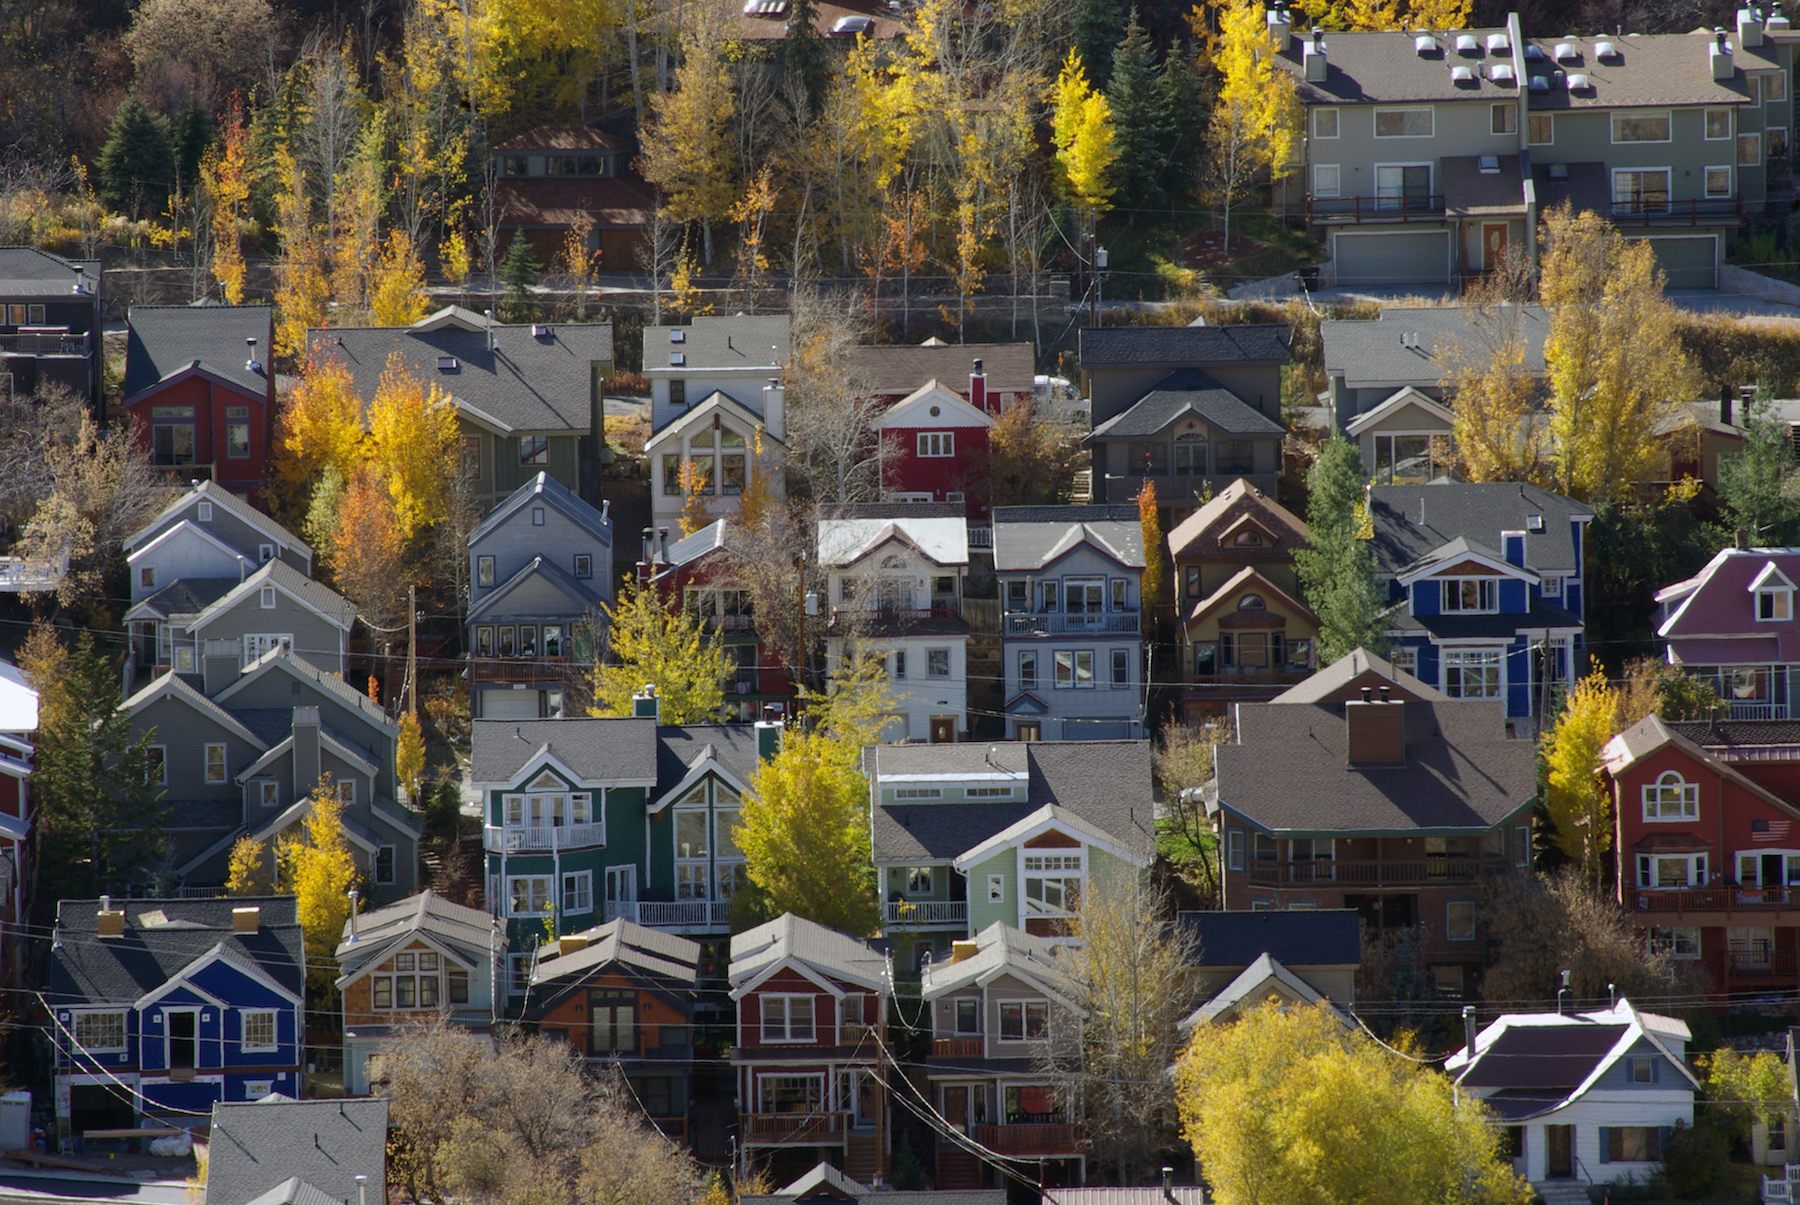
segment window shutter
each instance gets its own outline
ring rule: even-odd
[[[1598,1131],[1599,1158],[1601,1163],[1607,1163],[1611,1161],[1611,1144],[1610,1137],[1611,1131],[1609,1127],[1600,1127]]]

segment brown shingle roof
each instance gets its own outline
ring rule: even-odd
[[[507,178],[495,182],[494,197],[502,225],[557,227],[573,225],[577,215],[586,214],[601,228],[648,228],[655,206],[655,195],[650,186],[629,176],[613,177],[539,177]]]
[[[909,393],[934,378],[947,388],[966,396],[973,360],[982,359],[989,392],[1027,392],[1034,387],[1035,361],[1030,343],[996,343],[956,345],[890,345],[855,347],[848,355],[850,372],[873,393]]]
[[[624,150],[627,144],[622,140],[589,127],[580,125],[549,125],[535,128],[499,145],[496,151],[577,150]]]
[[[1529,107],[1533,112],[1667,105],[1732,105],[1748,102],[1745,69],[1761,72],[1776,70],[1779,64],[1764,55],[1773,48],[1745,50],[1734,32],[1727,39],[1733,50],[1734,75],[1720,82],[1712,79],[1709,55],[1711,35],[1698,31],[1688,34],[1539,38],[1525,41],[1542,49],[1542,59],[1527,58],[1527,75],[1546,75],[1552,80],[1548,89],[1529,93]],[[1559,86],[1554,75],[1585,74],[1592,87],[1576,93]],[[1619,53],[1602,61],[1595,55],[1596,43],[1611,42]],[[1562,62],[1554,58],[1557,46],[1568,44],[1577,52],[1572,61]]]

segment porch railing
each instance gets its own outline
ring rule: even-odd
[[[1726,886],[1706,888],[1627,889],[1627,905],[1641,912],[1690,912],[1774,911],[1800,906],[1800,889],[1782,887]]]
[[[1136,635],[1140,632],[1141,616],[1136,610],[1125,612],[1074,613],[1045,613],[1011,612],[1004,615],[1004,636],[1020,636],[1076,634],[1109,634]]]
[[[552,825],[518,827],[489,825],[484,828],[484,846],[487,851],[512,853],[534,851],[550,851],[601,846],[606,845],[606,827],[603,823]]]
[[[966,901],[944,901],[922,900],[918,901],[890,900],[885,903],[884,908],[886,924],[902,926],[967,923],[968,906]]]
[[[983,1041],[982,1037],[964,1038],[934,1038],[931,1053],[933,1057],[944,1058],[983,1058]]]
[[[1444,857],[1410,860],[1331,860],[1291,861],[1251,860],[1247,873],[1251,882],[1263,884],[1331,882],[1359,886],[1384,885],[1428,885],[1436,883],[1471,882],[1487,875],[1501,873],[1508,869],[1508,862],[1462,857]]]
[[[729,924],[733,906],[729,900],[689,900],[685,901],[604,901],[605,920],[623,919],[649,927],[712,927]]]
[[[847,1127],[847,1114],[840,1112],[795,1113],[753,1113],[740,1115],[741,1134],[745,1143],[810,1145],[841,1142]]]
[[[1023,1123],[1019,1124],[983,1125],[975,1127],[977,1141],[991,1150],[1004,1154],[1025,1155],[1064,1153],[1073,1154],[1079,1150],[1079,1127],[1072,1124],[1044,1123]]]

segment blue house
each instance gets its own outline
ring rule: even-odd
[[[1372,552],[1392,606],[1388,613],[1393,665],[1456,699],[1503,699],[1509,721],[1536,716],[1551,690],[1568,683],[1571,665],[1579,668],[1585,621],[1584,546],[1592,510],[1567,498],[1521,483],[1466,484],[1441,481],[1430,485],[1369,487],[1368,494]]]
[[[216,1102],[256,1100],[273,1093],[299,1097],[304,1041],[305,953],[295,897],[60,901],[46,997],[51,1010],[58,1120],[66,1133],[136,1126],[143,1115],[182,1119],[205,1114]]]

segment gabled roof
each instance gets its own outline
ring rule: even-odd
[[[0,296],[12,297],[48,295],[52,296],[71,295],[76,279],[75,267],[78,263],[83,269],[80,277],[84,290],[92,297],[101,287],[101,262],[69,259],[31,247],[21,246],[0,246]]]
[[[891,542],[901,543],[940,567],[966,566],[969,562],[967,524],[963,517],[918,517],[904,515],[891,518],[867,518],[853,517],[820,519],[818,526],[818,553],[821,564],[828,568],[853,566]]]
[[[234,558],[240,566],[239,580],[258,567],[258,560],[237,549],[233,548],[202,525],[192,520],[183,520],[164,530],[154,538],[136,548],[127,558],[128,562],[134,565],[142,558],[153,554],[165,544],[183,537],[195,538],[210,545],[224,556]]]
[[[1766,662],[1800,660],[1800,624],[1791,618],[1784,622],[1758,622],[1754,594],[1758,580],[1771,580],[1771,569],[1788,582],[1800,579],[1800,548],[1723,548],[1693,576],[1665,587],[1654,595],[1667,614],[1656,635],[1671,642],[1671,659],[1680,664]],[[1696,639],[1708,641],[1708,647],[1681,646]],[[1727,642],[1743,645],[1735,653]]]
[[[1532,803],[1537,792],[1537,752],[1533,741],[1506,739],[1503,703],[1482,701],[1406,702],[1404,706],[1406,761],[1398,765],[1351,765],[1348,760],[1346,722],[1342,708],[1326,705],[1238,704],[1236,717],[1238,740],[1217,748],[1217,805],[1268,833],[1329,836],[1366,835],[1477,834],[1492,829]]]
[[[754,989],[767,975],[783,965],[798,964],[819,974],[882,993],[892,993],[893,979],[891,959],[861,941],[788,913],[731,937],[729,972],[733,1000]]]
[[[586,125],[544,125],[533,128],[494,147],[494,151],[606,151],[627,149],[627,145],[623,140]]]
[[[876,426],[883,430],[939,427],[944,428],[992,428],[995,417],[965,401],[957,392],[942,385],[936,378],[927,381],[905,397],[897,401],[878,418]]]
[[[472,723],[471,779],[478,786],[511,786],[542,759],[554,759],[581,782],[654,786],[657,780],[657,726],[655,720],[640,716],[526,721],[477,720]]]
[[[698,403],[675,415],[654,433],[646,443],[646,456],[653,455],[654,450],[692,429],[709,426],[716,415],[730,414],[749,432],[764,426],[764,416],[760,409],[739,401],[722,391],[714,390]],[[767,446],[786,447],[785,442],[764,428],[762,438]],[[760,393],[756,398],[760,406]]]
[[[128,333],[123,394],[127,406],[143,392],[197,365],[236,390],[265,399],[271,394],[273,349],[273,307],[259,305],[194,307],[132,305],[127,315]],[[259,368],[255,372],[246,367],[253,357]],[[256,339],[254,356],[245,340]]]
[[[134,1001],[132,1007],[142,1011],[184,985],[193,993],[221,1005],[227,1003],[192,982],[205,968],[216,963],[223,963],[269,990],[288,998],[296,1005],[304,1003],[304,994],[286,987],[270,976],[257,959],[251,957],[235,946],[220,942],[173,973],[165,983],[151,989]]]
[[[1320,622],[1316,614],[1306,604],[1271,581],[1255,565],[1247,565],[1238,571],[1210,595],[1199,600],[1181,621],[1184,628],[1228,606],[1235,614],[1238,610],[1238,601],[1246,591],[1262,596],[1272,596],[1297,618],[1317,628]],[[1242,612],[1247,615],[1266,614],[1264,610]]]
[[[966,395],[975,360],[981,360],[989,392],[1025,393],[1033,390],[1035,383],[1035,357],[1031,343],[947,344],[941,343],[864,345],[850,349],[846,358],[850,376],[869,392],[886,395],[913,391],[926,382],[939,382],[959,395]]]
[[[1409,385],[1398,390],[1376,407],[1357,416],[1345,428],[1347,436],[1358,439],[1362,433],[1388,421],[1408,409],[1417,410],[1430,419],[1434,425],[1448,431],[1454,426],[1454,414],[1448,407],[1426,395],[1413,386]]]
[[[921,998],[929,1002],[945,994],[972,985],[984,986],[1001,975],[1010,975],[1032,983],[1048,995],[1067,1005],[1075,997],[1075,987],[1066,979],[1064,945],[1023,932],[997,920],[974,936],[975,951],[964,956],[930,962],[921,972]]]
[[[1166,541],[1176,557],[1233,553],[1244,554],[1303,546],[1310,540],[1310,533],[1303,521],[1243,478],[1237,478],[1170,531]],[[1227,526],[1236,530],[1242,522],[1248,522],[1278,539],[1278,546],[1244,549],[1221,545],[1221,537]]]
[[[509,597],[535,578],[545,580],[574,605],[569,612],[597,613],[606,600],[586,583],[561,569],[557,564],[538,555],[497,589],[488,594],[469,610],[467,620],[473,622],[493,612],[520,618],[530,618],[517,612],[509,611],[503,605]],[[542,618],[556,618],[551,614],[545,613]]]
[[[1525,532],[1525,566],[1533,571],[1575,574],[1581,571],[1571,526],[1591,520],[1593,513],[1586,505],[1525,483],[1457,483],[1448,481],[1418,486],[1372,486],[1368,492],[1374,537],[1369,543],[1380,573],[1397,574],[1461,535],[1488,548],[1503,548],[1502,532]],[[1532,530],[1528,520],[1541,518],[1542,530]]]
[[[492,509],[469,537],[468,543],[471,549],[530,503],[535,502],[552,507],[601,543],[611,547],[613,535],[610,517],[595,509],[546,473],[541,471]]]
[[[1212,1022],[1235,1013],[1244,1006],[1259,1004],[1273,991],[1276,995],[1286,994],[1297,1001],[1312,1005],[1327,1004],[1327,999],[1318,990],[1271,955],[1264,953],[1259,955],[1225,987],[1180,1022],[1182,1030],[1188,1030],[1199,1024]],[[1354,1021],[1344,1015],[1341,1004],[1332,1004],[1332,1012],[1346,1028],[1356,1029]]]
[[[1676,730],[1659,716],[1652,714],[1614,737],[1603,747],[1600,759],[1601,767],[1615,777],[1637,763],[1667,747],[1673,747],[1691,759],[1787,815],[1800,817],[1800,808],[1746,776],[1727,762]]]
[[[341,631],[350,632],[356,618],[354,605],[347,599],[315,580],[299,573],[277,557],[269,561],[203,610],[186,627],[185,631],[195,631],[259,592],[264,585],[272,586]]]
[[[697,980],[701,948],[700,943],[617,918],[599,926],[567,936],[586,940],[584,948],[556,954],[554,943],[545,946],[532,976],[531,987],[545,990],[539,994],[538,1007],[545,1008],[568,991],[581,988],[596,973],[615,967],[624,971],[646,973],[678,984],[693,985]]]
[[[172,517],[196,506],[201,501],[209,501],[231,513],[233,517],[258,531],[279,547],[292,549],[311,559],[313,551],[306,543],[229,491],[209,480],[201,482],[182,492],[160,511],[157,516],[126,539],[122,547],[129,553],[163,526]]]
[[[657,784],[646,809],[652,815],[676,801],[707,774],[717,775],[741,793],[747,790],[752,777],[761,763],[757,729],[750,724],[697,724],[678,726],[663,725],[657,727]]]
[[[1247,324],[1174,327],[1154,326],[1083,328],[1079,333],[1079,358],[1082,369],[1121,367],[1286,364],[1290,358],[1290,328],[1284,324]]]
[[[740,314],[725,316],[696,316],[687,325],[645,328],[643,340],[643,367],[645,375],[681,377],[707,373],[755,371],[779,377],[782,365],[788,361],[790,322],[788,315],[754,316]],[[678,364],[673,361],[678,354],[683,360]]]
[[[367,1176],[369,1186],[386,1182],[386,1145],[389,1128],[389,1103],[385,1098],[325,1100],[268,1099],[254,1102],[220,1102],[213,1104],[206,1188],[208,1205],[245,1205],[294,1177],[331,1200],[354,1202],[360,1198],[355,1176]]]
[[[1440,386],[1457,368],[1457,354],[1480,355],[1486,347],[1477,328],[1483,313],[1475,306],[1436,306],[1387,309],[1376,319],[1325,320],[1319,324],[1323,361],[1327,376],[1341,376],[1352,389],[1398,388],[1409,385]],[[1525,305],[1506,316],[1516,318],[1525,342],[1525,372],[1538,377],[1546,372],[1543,350],[1548,331],[1548,314],[1541,306]],[[1415,60],[1409,38],[1394,33],[1390,49],[1407,46],[1409,60]],[[1336,43],[1345,35],[1334,33],[1328,36],[1334,68]],[[1441,62],[1429,64],[1434,74],[1448,75]]]
[[[433,326],[436,315],[413,327],[335,328],[307,332],[313,362],[338,361],[351,371],[356,392],[367,406],[393,353],[415,377],[444,389],[468,420],[503,436],[529,432],[587,434],[592,426],[593,364],[613,361],[612,329],[610,323],[505,325],[471,331],[460,324]]]
[[[1355,909],[1333,909],[1308,912],[1288,911],[1182,911],[1177,920],[1194,945],[1194,966],[1219,968],[1248,966],[1265,953],[1290,966],[1319,966],[1356,967],[1361,959],[1359,916]]]
[[[1538,1116],[1574,1103],[1627,1053],[1646,1046],[1670,1066],[1691,1091],[1700,1089],[1697,1079],[1668,1043],[1692,1040],[1686,1025],[1675,1019],[1641,1012],[1623,998],[1611,1009],[1568,1015],[1552,1012],[1501,1015],[1477,1034],[1473,1051],[1466,1045],[1446,1061],[1445,1068],[1463,1090],[1489,1090],[1484,1098],[1503,1121],[1515,1121]]]
[[[1161,434],[1186,417],[1193,416],[1213,429],[1231,435],[1281,437],[1285,429],[1198,369],[1186,368],[1171,373],[1129,408],[1096,426],[1083,440],[1084,446],[1111,440],[1150,438]]]
[[[295,1176],[291,1177],[251,1200],[247,1205],[347,1205],[347,1203],[338,1199]]]
[[[113,909],[125,912],[125,934],[118,938],[97,937],[98,900],[66,899],[57,904],[57,927],[61,947],[52,952],[48,999],[54,1004],[106,1003],[127,1005],[158,989],[219,946],[239,963],[250,966],[296,998],[304,994],[304,942],[293,895],[245,898],[112,900]],[[262,910],[257,931],[239,934],[233,930],[232,908],[254,905]]]
[[[411,939],[414,935],[426,935],[482,954],[505,943],[504,929],[496,919],[484,911],[459,905],[428,889],[408,898],[359,915],[354,922],[355,939],[351,938],[352,924],[347,920],[335,954],[341,966],[366,960],[366,951],[382,951]]]
[[[1540,580],[1539,575],[1528,569],[1509,564],[1499,552],[1465,535],[1460,535],[1447,543],[1431,550],[1410,565],[1399,570],[1396,575],[1402,585],[1410,585],[1415,581],[1436,574],[1461,563],[1472,562],[1483,565],[1494,574],[1530,583]]]
[[[342,678],[321,669],[290,649],[278,646],[267,651],[241,671],[237,680],[218,694],[215,699],[222,706],[255,681],[270,673],[283,673],[319,690],[381,730],[391,734],[398,734],[398,725],[388,718],[384,710],[367,695],[349,686]]]
[[[1136,505],[1109,505],[1105,506],[1030,506],[993,508],[993,552],[996,572],[1015,572],[1042,569],[1085,544],[1127,568],[1141,570],[1144,566],[1142,530]]]
[[[1384,680],[1405,696],[1429,702],[1450,702],[1449,697],[1411,674],[1400,670],[1387,660],[1359,647],[1327,667],[1321,669],[1268,701],[1277,704],[1318,704],[1337,696],[1365,674]]]
[[[124,622],[147,620],[171,621],[181,617],[191,618],[204,612],[241,584],[243,578],[181,578],[167,585],[132,606],[123,617]]]
[[[174,698],[240,737],[260,752],[267,750],[268,744],[217,702],[201,693],[172,671],[165,673],[147,684],[121,703],[121,709],[129,713],[135,713],[163,698]]]
[[[1081,817],[1077,812],[1052,804],[1045,804],[965,850],[954,859],[953,865],[960,872],[964,872],[1004,848],[1023,844],[1042,833],[1055,831],[1078,837],[1084,844],[1091,844],[1141,869],[1150,863],[1150,856],[1143,848],[1121,843],[1113,835]]]
[[[728,519],[720,519],[668,545],[666,566],[658,576],[680,569],[713,552],[722,550],[728,553],[741,555],[745,550],[748,542],[743,532]]]

